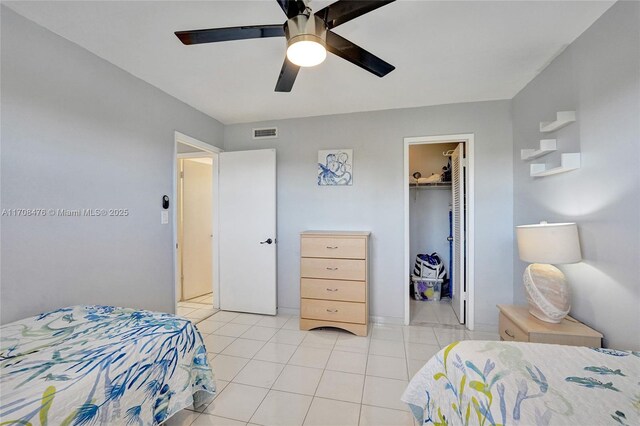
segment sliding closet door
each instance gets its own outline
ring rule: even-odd
[[[464,156],[464,144],[460,143],[454,151],[451,157],[452,175],[452,211],[453,233],[453,255],[452,286],[452,307],[460,323],[465,323],[466,313],[466,276],[465,263],[466,207],[466,198]]]

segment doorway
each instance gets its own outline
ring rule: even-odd
[[[217,311],[218,303],[218,282],[217,261],[218,257],[217,230],[217,197],[218,181],[217,176],[218,150],[214,147],[176,132],[176,147],[174,207],[174,223],[176,283],[175,287],[176,313],[187,318],[196,323],[209,317]]]
[[[405,274],[403,278],[405,298],[405,324],[473,329],[473,214],[473,135],[448,135],[448,136],[405,138]]]

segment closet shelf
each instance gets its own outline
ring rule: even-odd
[[[540,122],[540,132],[545,133],[552,132],[557,130],[575,121],[576,121],[576,116],[575,111],[561,111],[557,113],[557,117],[555,121],[547,122]]]
[[[540,144],[539,149],[521,149],[521,159],[525,161],[533,159],[538,158],[556,150],[556,139],[544,139],[540,140]]]
[[[451,182],[435,182],[433,183],[409,183],[409,188],[426,189],[449,189],[453,186]]]
[[[566,172],[580,168],[581,164],[581,153],[563,153],[561,156],[561,165],[558,167],[550,169],[546,169],[546,164],[530,164],[530,177],[542,177]]]

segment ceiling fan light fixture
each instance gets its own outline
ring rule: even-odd
[[[326,58],[327,54],[326,49],[323,43],[321,43],[321,39],[314,40],[312,39],[302,37],[298,37],[289,43],[287,50],[287,57],[290,62],[301,67],[310,67],[315,66],[323,62]]]
[[[383,77],[395,69],[395,67],[330,30],[334,28],[395,1],[396,0],[367,0],[360,1],[338,0],[313,13],[309,0],[276,0],[288,19],[282,24],[255,25],[180,31],[174,33],[183,44],[188,45],[250,39],[277,37],[285,37],[287,42],[287,52],[275,86],[275,92],[290,92],[301,67],[311,67],[322,63],[327,55],[327,51],[379,77]]]

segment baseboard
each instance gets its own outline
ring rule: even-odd
[[[473,331],[482,332],[489,332],[496,333],[498,329],[498,324],[480,324],[476,323]]]
[[[370,316],[369,319],[371,324],[376,324],[399,325],[404,325],[404,319],[402,318],[396,317],[374,316]]]
[[[278,314],[295,316],[299,316],[300,312],[301,311],[297,308],[289,308],[279,307],[278,306],[277,311]]]
[[[369,320],[371,324],[377,324],[400,325],[404,325],[404,321],[403,318],[396,317],[374,316],[370,316]],[[300,310],[297,308],[292,308],[278,307],[277,312],[282,315],[300,316]]]

